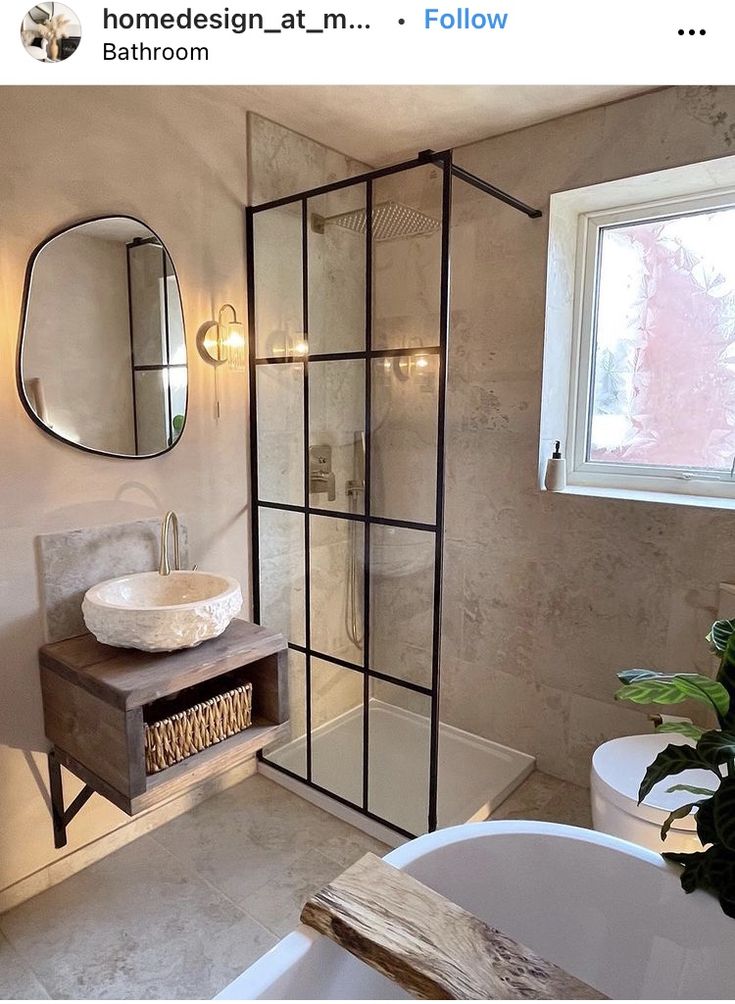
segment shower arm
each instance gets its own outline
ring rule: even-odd
[[[508,205],[533,219],[541,218],[543,214],[541,210],[532,207],[456,164],[452,163],[451,168],[452,175],[488,195]],[[429,149],[420,152],[418,156],[420,160],[440,165],[444,165],[444,155]]]

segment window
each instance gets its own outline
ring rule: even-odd
[[[553,439],[565,440],[569,489],[589,494],[660,495],[698,496],[735,501],[735,190],[666,199],[614,207],[607,200],[620,194],[619,181],[552,197],[541,455],[542,471]],[[566,317],[558,294],[565,269],[575,292]],[[580,212],[580,206],[607,201],[609,206]],[[568,398],[565,408],[558,403],[564,393]],[[560,359],[570,368],[564,378]],[[576,232],[575,247],[569,234]]]

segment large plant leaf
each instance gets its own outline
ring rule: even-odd
[[[701,843],[705,845],[716,843],[716,835],[714,819],[714,807],[712,799],[701,804],[697,812],[696,823],[697,834]]]
[[[720,726],[724,729],[735,728],[735,634],[731,634],[722,657],[716,680],[727,690],[730,697],[730,704],[728,710],[719,718]]]
[[[707,769],[711,771],[720,779],[720,774],[715,768],[701,758],[695,747],[687,745],[676,745],[670,744],[662,750],[647,769],[639,789],[638,798],[639,804],[648,795],[655,784],[667,777],[689,769]]]
[[[618,672],[617,676],[620,681],[625,684],[629,684],[641,680],[658,678],[664,675],[657,671],[641,669],[632,669]]]
[[[735,917],[735,853],[723,847],[714,846],[702,852],[695,852],[690,854],[665,852],[663,856],[666,860],[684,866],[680,881],[685,892],[689,893],[698,888],[707,890],[717,895],[722,909],[729,917]]]
[[[724,892],[718,897],[721,908],[725,914],[731,918],[735,919],[735,890]]]
[[[726,650],[729,640],[735,633],[735,620],[722,619],[714,622],[706,639],[715,653],[722,655]]]
[[[681,734],[696,741],[702,736],[705,730],[691,723],[685,722],[666,722],[656,727],[655,731],[659,733],[676,734]]]
[[[735,779],[727,778],[722,781],[717,791],[708,799],[702,802],[697,811],[696,825],[699,838],[703,844],[711,844],[721,846],[735,853]]]
[[[622,686],[615,694],[616,700],[626,700],[639,704],[658,704],[671,705],[680,703],[688,699],[693,699],[706,704],[715,711],[719,720],[726,714],[730,704],[730,695],[722,684],[708,677],[698,674],[656,674],[634,679]]]
[[[707,851],[689,853],[673,852],[663,852],[663,858],[672,863],[681,865],[683,869],[680,879],[683,890],[688,894],[698,888],[709,889],[708,880]]]
[[[712,789],[684,784],[678,784],[666,789],[667,793],[684,792],[701,795],[710,796],[714,794],[716,789]]]
[[[735,732],[715,730],[711,730],[703,733],[697,743],[696,748],[702,758],[715,765],[723,764],[735,760]]]
[[[684,805],[671,812],[662,825],[660,832],[661,839],[665,840],[670,829],[674,822],[679,819],[684,818],[689,815],[701,802],[693,802]]]
[[[723,846],[729,850],[735,852],[735,779],[729,778],[723,780],[714,796],[708,802],[712,802],[715,842]]]

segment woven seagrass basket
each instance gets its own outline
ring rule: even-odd
[[[145,751],[146,771],[148,775],[157,773],[195,754],[248,728],[252,723],[252,684],[249,682],[154,723],[145,725]]]

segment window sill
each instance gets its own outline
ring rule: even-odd
[[[669,492],[650,491],[637,489],[610,488],[598,486],[580,485],[568,485],[564,490],[556,492],[549,492],[544,488],[540,489],[549,494],[598,497],[608,499],[618,499],[628,501],[634,501],[727,510],[735,510],[735,497],[727,498]]]

